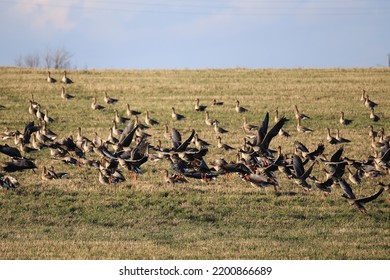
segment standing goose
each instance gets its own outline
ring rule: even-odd
[[[98,104],[97,105],[97,101],[96,97],[93,97],[93,101],[91,105],[91,108],[94,110],[103,110],[105,107]]]
[[[47,79],[48,84],[49,83],[53,83],[57,82],[57,80],[51,77],[51,75],[50,71],[47,71],[48,74]]]
[[[243,113],[248,111],[247,109],[241,106],[240,107],[240,102],[241,101],[237,100],[236,101],[235,111],[238,113]]]
[[[157,120],[150,118],[149,111],[146,111],[145,118],[145,123],[150,126],[158,125],[160,123]]]
[[[328,142],[332,145],[339,144],[339,142],[336,138],[331,135],[330,128],[326,128],[327,130],[327,138],[326,138]]]
[[[184,177],[180,175],[174,174],[170,175],[167,169],[162,170],[162,171],[164,175],[164,181],[169,184],[184,183],[188,183],[188,180]]]
[[[131,119],[127,118],[124,117],[120,116],[119,115],[118,110],[115,109],[114,112],[115,110],[115,117],[114,119],[116,123],[125,123]]]
[[[66,72],[64,69],[64,74],[61,81],[63,82],[61,83],[69,84],[73,83],[73,81],[67,77]]]
[[[107,92],[106,91],[102,92],[104,93],[104,97],[103,99],[105,103],[110,104],[116,104],[118,101],[119,100],[108,96]]]
[[[360,101],[364,103],[365,102],[366,94],[365,96],[365,91],[363,88],[362,94],[360,100]]]
[[[171,116],[173,120],[183,120],[185,117],[183,115],[176,113],[175,109],[174,107],[170,108],[172,109]]]
[[[218,122],[214,122],[214,130],[216,134],[223,134],[228,132],[229,131],[219,126]]]
[[[142,113],[140,112],[135,110],[131,110],[130,107],[130,106],[127,102],[126,106],[127,106],[126,112],[127,116],[134,116],[139,115]]]
[[[195,134],[194,137],[194,143],[197,149],[202,150],[200,149],[206,148],[211,145],[209,143],[203,140],[198,137],[198,134]]]
[[[372,109],[377,106],[378,106],[378,104],[370,100],[368,95],[366,95],[365,99],[364,104],[367,108]]]
[[[301,119],[303,118],[298,118],[297,120],[297,124],[296,128],[298,132],[305,133],[305,134],[313,132],[314,130],[307,127],[301,125]]]
[[[374,108],[370,108],[370,119],[375,122],[378,122],[380,120],[379,116],[374,113]]]
[[[205,111],[205,121],[206,125],[212,126],[217,121],[213,119],[210,119],[209,114],[209,112],[207,111]]]
[[[194,109],[195,107],[195,111],[205,111],[207,107],[208,106],[203,105],[200,105],[200,101],[199,98],[196,98],[195,101],[196,101],[195,105]]]
[[[66,100],[72,99],[75,97],[65,92],[65,88],[66,87],[62,86],[61,94],[61,98],[65,99]]]
[[[339,129],[336,129],[336,137],[335,137],[338,142],[341,143],[349,143],[352,142],[348,139],[344,138],[340,136],[340,132]]]
[[[340,124],[344,125],[348,125],[352,123],[352,120],[348,119],[345,118],[345,115],[343,111],[340,111],[340,118],[339,120]]]
[[[304,120],[309,119],[310,119],[310,117],[300,112],[297,106],[298,105],[294,105],[295,118],[299,120],[300,119]]]
[[[234,150],[234,148],[224,143],[223,144],[220,136],[218,136],[217,139],[218,140],[217,147],[226,151],[233,150]]]

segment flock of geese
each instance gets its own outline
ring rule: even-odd
[[[48,127],[56,121],[49,117],[47,110],[42,111],[42,107],[32,94],[28,109],[34,120],[25,125],[22,132],[7,129],[0,134],[3,141],[14,141],[12,145],[0,144],[0,151],[10,159],[1,167],[0,184],[4,189],[13,190],[19,186],[19,182],[12,174],[18,171],[41,169],[41,180],[57,180],[68,177],[68,173],[56,171],[53,166],[42,166],[38,167],[30,155],[43,149],[50,149],[51,160],[59,160],[66,164],[95,168],[100,184],[111,185],[126,181],[129,176],[135,180],[144,172],[143,165],[149,161],[168,161],[171,170],[161,169],[161,177],[166,183],[173,184],[187,183],[194,179],[208,182],[222,176],[226,177],[237,176],[254,186],[262,188],[271,187],[278,193],[280,187],[277,176],[285,176],[307,192],[317,189],[325,194],[330,194],[334,188],[340,188],[343,192],[342,196],[354,205],[363,213],[367,212],[364,205],[380,196],[384,192],[389,192],[389,185],[378,181],[379,190],[367,197],[356,197],[351,186],[361,184],[362,180],[369,177],[384,178],[390,174],[390,136],[385,134],[384,129],[375,132],[371,125],[369,132],[373,154],[365,160],[352,159],[345,155],[343,144],[351,141],[341,137],[338,129],[335,136],[331,136],[331,130],[327,128],[326,140],[329,144],[338,146],[336,150],[328,159],[324,154],[325,146],[321,143],[311,152],[301,141],[294,141],[294,154],[284,154],[280,145],[275,151],[269,147],[275,137],[290,137],[289,133],[283,129],[288,119],[280,116],[276,108],[273,124],[267,111],[262,122],[256,125],[248,124],[244,113],[249,111],[236,100],[234,109],[237,114],[243,114],[243,145],[237,149],[222,142],[221,135],[230,132],[221,126],[218,120],[210,118],[208,106],[200,104],[199,98],[195,100],[194,110],[205,116],[205,124],[213,129],[218,140],[216,147],[222,152],[229,151],[237,154],[237,160],[228,163],[222,156],[210,161],[205,160],[211,144],[199,137],[195,129],[185,136],[177,129],[164,126],[164,135],[171,143],[170,147],[162,147],[160,139],[156,145],[149,143],[148,127],[160,126],[160,122],[152,118],[148,110],[144,113],[134,110],[127,104],[126,117],[120,116],[117,109],[108,138],[103,140],[96,132],[92,140],[83,135],[79,126],[76,136],[60,137]],[[294,105],[297,133],[307,134],[313,132],[311,128],[301,125],[303,121],[311,118]],[[98,104],[98,100],[94,97],[91,106],[91,110],[102,110],[121,101],[103,92],[104,105]],[[363,91],[361,101],[370,111],[370,119],[374,122],[380,121],[374,110],[378,105]],[[187,118],[171,106],[172,120],[182,121]],[[312,171],[318,165],[325,176],[323,180],[316,179]],[[344,112],[340,112],[340,124],[347,126],[354,122],[346,117]],[[68,94],[62,85],[61,96],[64,100],[73,100],[75,96]],[[65,71],[61,82],[65,84],[73,83]],[[222,101],[214,100],[209,106],[228,106]],[[47,82],[52,83],[57,82],[48,71]],[[145,117],[143,124],[140,120],[142,113]],[[124,128],[120,129],[120,124],[124,124]]]

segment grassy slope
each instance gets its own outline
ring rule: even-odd
[[[70,178],[59,182],[42,182],[38,173],[26,172],[15,174],[21,184],[20,190],[13,192],[0,191],[0,259],[279,259],[387,259],[390,242],[390,208],[385,195],[367,205],[369,213],[364,216],[340,197],[341,192],[337,189],[328,198],[317,191],[307,194],[280,175],[281,192],[277,195],[270,189],[263,190],[253,187],[237,178],[219,178],[207,185],[193,180],[188,184],[179,186],[165,186],[159,170],[168,166],[166,162],[146,163],[139,181],[128,179],[125,183],[107,188],[99,184],[96,171],[87,167],[73,167],[51,160],[47,150],[34,154],[38,166],[54,165],[57,170],[70,172]],[[325,128],[341,128],[342,136],[353,140],[353,144],[344,146],[346,155],[352,158],[365,159],[373,153],[368,138],[369,112],[359,101],[362,87],[366,89],[371,98],[380,104],[376,112],[382,119],[374,128],[384,127],[386,132],[390,131],[388,110],[389,106],[390,77],[388,69],[255,70],[239,69],[224,70],[74,71],[69,74],[76,84],[66,86],[68,92],[77,98],[65,102],[60,96],[60,84],[46,84],[44,71],[24,69],[0,68],[0,103],[9,109],[0,111],[0,129],[22,130],[26,122],[33,120],[27,109],[31,94],[56,121],[49,127],[60,136],[76,135],[77,127],[81,126],[83,135],[91,139],[95,131],[105,139],[116,109],[124,116],[126,103],[143,112],[150,109],[152,117],[160,121],[161,125],[147,130],[152,135],[150,142],[155,145],[159,138],[165,147],[170,145],[163,137],[163,124],[177,128],[186,138],[191,128],[195,128],[200,137],[213,144],[205,160],[210,161],[222,155],[229,160],[235,160],[235,152],[223,153],[217,150],[215,135],[211,128],[204,125],[204,114],[194,112],[195,98],[200,98],[202,104],[207,105],[211,117],[218,119],[229,132],[222,141],[238,149],[243,142],[242,117],[233,111],[236,98],[250,111],[245,114],[250,123],[259,124],[267,110],[272,116],[276,108],[291,120],[285,127],[292,135],[289,139],[276,138],[271,146],[281,145],[286,153],[293,152],[293,141],[300,140],[312,150],[320,142],[325,142],[327,154],[331,154],[336,148],[327,144]],[[296,132],[293,111],[294,104],[313,118],[303,124],[316,130],[312,135],[304,136]],[[101,112],[90,110],[91,99],[94,95],[103,106],[103,90],[121,101]],[[377,180],[368,179],[353,191],[360,197],[378,191]],[[349,127],[339,127],[339,110],[345,111],[347,117],[354,120]],[[172,105],[187,118],[181,122],[173,122],[170,115]],[[224,106],[215,108],[210,105],[213,98],[226,102]],[[324,175],[316,165],[315,172],[321,179]],[[0,155],[1,164],[7,160],[6,156]],[[60,78],[61,74],[53,73],[53,77]],[[388,176],[379,180],[389,182]]]

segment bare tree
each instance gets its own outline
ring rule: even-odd
[[[40,65],[40,57],[39,53],[35,52],[37,53],[28,54],[28,55],[24,57],[24,62],[27,67],[36,68],[38,68]]]
[[[71,65],[70,62],[70,60],[73,55],[69,53],[66,49],[62,48],[61,49],[57,49],[51,56],[53,63],[53,68],[58,69],[69,69]]]
[[[43,67],[49,68],[62,69],[67,69],[71,68],[71,59],[73,55],[64,48],[60,48],[53,51],[53,50],[47,47],[42,56],[37,52],[29,54],[25,56],[20,56],[15,59],[15,65],[19,67],[25,66],[28,67],[36,68],[41,66],[41,57],[43,57]]]

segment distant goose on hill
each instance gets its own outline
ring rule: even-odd
[[[64,73],[64,74],[61,81],[62,83],[69,84],[73,83],[73,82],[69,77],[68,79],[67,74],[65,70]]]
[[[213,104],[211,105],[216,106],[221,106],[225,103],[224,102],[220,101],[218,101],[215,99],[213,99]]]
[[[243,113],[248,111],[249,110],[245,108],[241,106],[240,107],[240,102],[241,101],[237,100],[236,101],[235,111],[238,113]]]
[[[108,96],[107,92],[105,90],[104,92],[104,97],[103,99],[105,103],[110,104],[116,104],[118,101],[119,100]]]
[[[66,100],[73,99],[74,97],[74,96],[69,94],[65,92],[65,88],[66,87],[62,86],[61,94],[61,98],[62,98]]]
[[[48,83],[54,83],[58,81],[56,79],[51,77],[51,72],[50,71],[46,72],[48,73],[47,80]]]
[[[105,107],[98,104],[97,105],[97,101],[96,97],[91,98],[93,99],[93,101],[91,105],[91,108],[94,110],[103,110]]]

